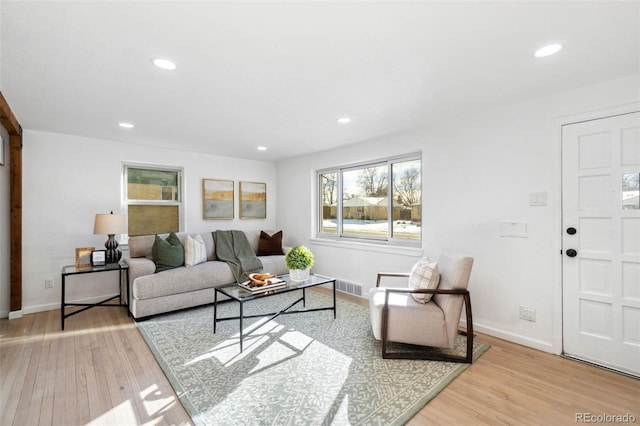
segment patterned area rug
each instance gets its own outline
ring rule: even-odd
[[[198,425],[403,425],[469,365],[432,361],[384,360],[380,356],[381,344],[372,337],[368,307],[338,299],[337,319],[333,319],[333,311],[320,311],[280,316],[270,322],[265,318],[245,319],[244,351],[239,353],[238,320],[219,322],[216,335],[212,333],[213,307],[209,306],[161,316],[137,323],[138,327],[193,421]],[[299,291],[244,303],[245,315],[277,311],[301,295]],[[307,308],[331,306],[331,296],[318,291],[307,291]],[[236,301],[219,304],[219,317],[238,315],[239,310]],[[474,359],[490,347],[474,341]],[[459,340],[453,351],[463,353],[466,337],[458,336]]]

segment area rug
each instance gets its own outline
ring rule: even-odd
[[[195,425],[277,425],[403,425],[470,365],[447,362],[381,359],[381,343],[373,338],[367,306],[337,299],[337,320],[331,311],[319,311],[280,316],[270,321],[266,318],[245,319],[244,351],[239,353],[239,322],[235,320],[219,322],[216,334],[212,331],[213,305],[160,316],[136,324]],[[245,315],[277,311],[300,296],[299,291],[245,302]],[[319,291],[307,291],[307,308],[331,306],[331,296]],[[218,317],[238,315],[239,303],[229,301],[219,305]],[[474,341],[474,358],[480,356],[490,346]],[[464,353],[467,338],[460,336],[453,352]]]

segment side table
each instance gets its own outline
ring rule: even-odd
[[[61,291],[61,329],[64,330],[64,325],[65,319],[88,309],[99,306],[112,307],[126,307],[128,316],[130,315],[128,304],[129,292],[129,270],[126,264],[115,263],[102,266],[91,266],[78,268],[74,265],[63,266],[61,276],[62,280]],[[66,303],[66,277],[73,275],[88,274],[104,272],[109,272],[112,271],[118,271],[119,291],[118,295],[113,296],[96,303]],[[65,308],[70,306],[85,306],[83,308],[65,315]],[[126,303],[123,303],[122,292],[122,287],[123,277],[126,282]],[[117,298],[119,304],[108,304],[106,303]]]

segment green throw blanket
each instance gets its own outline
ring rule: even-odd
[[[248,279],[247,274],[260,271],[263,267],[262,263],[257,257],[250,245],[244,232],[236,230],[227,231],[217,230],[212,233],[215,245],[216,255],[219,260],[224,261],[228,264],[237,282],[240,283]]]

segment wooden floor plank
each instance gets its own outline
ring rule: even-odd
[[[38,381],[42,383],[42,401],[40,409],[39,424],[44,425],[51,424],[51,419],[54,419],[53,410],[56,391],[56,385],[59,372],[57,369],[57,364],[59,349],[63,344],[59,338],[57,338],[58,330],[49,316],[57,316],[55,311],[49,311],[47,319],[47,327],[46,327],[43,341],[48,349],[46,356],[41,364],[46,369],[38,373]]]
[[[24,361],[28,363],[28,368],[24,377],[21,390],[19,393],[20,397],[15,417],[14,423],[34,425],[38,423],[39,419],[40,409],[42,405],[42,387],[43,383],[38,381],[38,374],[42,372],[41,362],[47,358],[42,353],[47,351],[46,343],[44,340],[45,329],[47,325],[47,312],[37,314],[39,318],[37,318],[32,329],[32,338],[27,344],[31,346],[31,351],[29,359]]]
[[[3,425],[48,424],[73,425],[165,424],[178,425],[192,423],[134,323],[124,309],[99,308],[68,318],[65,324],[65,331],[60,331],[58,310],[30,315],[14,320],[0,319],[0,372],[2,376],[0,400]],[[486,425],[537,425],[574,424],[576,413],[632,415],[640,422],[640,380],[480,334],[477,338],[492,345],[490,349],[419,412],[408,424],[412,426],[461,424]],[[361,299],[345,297],[361,303]]]
[[[29,366],[32,351],[34,346],[28,342],[29,338],[26,339],[22,336],[28,336],[31,334],[36,322],[36,315],[31,315],[18,322],[16,321],[0,321],[0,363],[0,376],[2,379],[0,386],[0,407],[3,417],[11,424],[16,415],[20,401],[20,397]]]
[[[115,406],[112,402],[107,379],[107,374],[115,374],[111,369],[107,359],[113,356],[110,346],[106,343],[103,326],[104,316],[107,312],[103,310],[109,308],[101,308],[97,310],[101,315],[85,315],[85,317],[91,317],[90,323],[95,332],[89,335],[90,347],[88,355],[85,359],[88,374],[87,377],[87,391],[89,395],[89,402],[91,419],[99,419],[106,424],[118,424],[114,411]]]
[[[68,340],[70,349],[75,352],[75,365],[76,369],[75,380],[75,415],[77,424],[85,424],[91,421],[89,396],[87,393],[88,374],[92,374],[92,370],[88,372],[87,362],[85,360],[90,352],[90,343],[89,338],[90,330],[83,331],[77,329],[75,323],[68,324],[72,321],[68,321],[66,327],[68,330],[70,327],[73,335],[73,340]],[[65,334],[69,333],[65,329]]]

